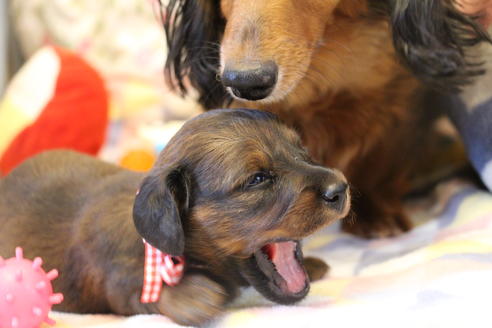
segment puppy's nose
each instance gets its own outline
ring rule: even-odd
[[[322,198],[330,208],[335,209],[333,210],[341,211],[345,208],[345,204],[347,200],[348,194],[348,188],[347,184],[343,182],[333,184],[329,185],[326,189],[322,191]]]
[[[277,81],[278,71],[277,65],[272,61],[267,61],[258,64],[257,67],[239,70],[226,66],[221,78],[224,86],[229,87],[231,91],[236,97],[248,100],[258,100],[266,98],[272,91]]]

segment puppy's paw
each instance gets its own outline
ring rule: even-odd
[[[311,282],[316,281],[321,279],[328,273],[329,269],[330,269],[328,264],[326,264],[323,260],[313,257],[308,257],[304,258],[303,263],[308,275]]]
[[[342,224],[343,231],[350,233],[359,237],[368,239],[394,237],[408,231],[412,228],[412,224],[404,214],[403,216],[389,217],[380,216],[377,218],[369,220],[365,218],[359,219],[354,222],[346,221]]]
[[[405,213],[400,203],[396,204],[397,203],[378,205],[367,201],[363,204],[359,204],[353,207],[354,215],[345,219],[342,224],[343,231],[350,233],[363,238],[381,238],[398,236],[399,235],[410,230],[413,226],[412,222]]]
[[[178,324],[189,326],[201,326],[212,320],[223,312],[224,306],[228,298],[228,294],[223,286],[203,275],[197,274],[185,275],[182,280],[177,286],[169,287],[162,291],[161,297],[159,301],[159,307],[161,312],[169,317]]]

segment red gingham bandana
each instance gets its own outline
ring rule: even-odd
[[[178,284],[182,278],[184,266],[184,257],[180,256],[173,256],[163,253],[143,240],[145,248],[144,280],[140,303],[151,303],[156,302],[159,298],[163,281],[170,286],[174,286]]]

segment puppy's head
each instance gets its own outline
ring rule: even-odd
[[[350,198],[346,180],[340,172],[315,165],[311,162],[295,132],[278,122],[274,116],[265,112],[250,110],[217,110],[203,114],[185,124],[164,150],[155,166],[144,180],[135,201],[134,210],[134,219],[137,230],[147,241],[164,252],[174,255],[184,255],[191,261],[195,260],[210,266],[232,264],[242,277],[267,297],[276,302],[289,303],[297,301],[307,294],[309,283],[302,262],[300,240],[324,226],[345,216],[349,208]]]
[[[304,99],[321,94],[330,88],[335,89],[381,83],[374,75],[389,75],[392,69],[386,61],[392,54],[390,32],[397,52],[402,60],[416,75],[427,83],[446,88],[463,85],[481,71],[466,56],[466,48],[482,40],[489,40],[488,36],[474,19],[458,12],[453,5],[453,0],[315,0],[303,1],[281,0],[169,0],[165,25],[169,48],[169,54],[166,66],[167,75],[170,81],[178,82],[182,90],[186,89],[182,79],[186,76],[201,93],[200,101],[208,108],[220,106],[231,97],[245,101],[276,102],[287,98],[290,104],[295,104],[298,97]]]

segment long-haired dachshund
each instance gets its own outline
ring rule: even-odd
[[[168,0],[163,7],[163,15],[169,50],[166,67],[167,79],[185,93],[190,84],[199,92],[199,101],[208,109],[232,102],[232,106],[259,108],[278,114],[282,120],[297,129],[310,153],[319,162],[343,171],[357,192],[354,198],[354,211],[359,214],[355,224],[345,220],[344,229],[365,237],[394,235],[409,229],[411,225],[402,210],[401,197],[408,189],[408,177],[415,162],[427,158],[423,148],[434,116],[440,111],[436,108],[425,108],[426,101],[418,93],[422,81],[436,88],[456,90],[480,72],[480,67],[466,56],[466,48],[489,38],[474,19],[459,13],[453,6],[453,0],[248,0]]]
[[[309,290],[309,280],[323,275],[328,267],[320,260],[303,258],[300,245],[302,238],[346,215],[349,209],[350,197],[346,180],[340,172],[313,164],[296,133],[266,111],[238,110],[210,111],[187,122],[164,149],[152,170],[146,175],[129,171],[87,156],[67,151],[46,152],[26,161],[0,181],[0,256],[11,257],[15,246],[22,246],[27,258],[41,255],[47,268],[58,268],[61,276],[54,281],[54,289],[64,294],[65,300],[56,310],[84,313],[108,312],[127,315],[142,313],[162,313],[182,324],[192,325],[204,323],[221,312],[226,302],[235,296],[239,286],[251,285],[270,300],[288,305],[303,298]],[[177,259],[184,257],[184,274],[180,283],[173,287],[165,286],[156,302],[142,303],[141,296],[144,280],[144,245],[142,238],[156,249]]]

